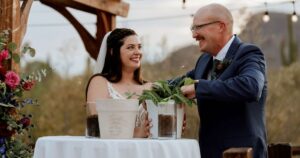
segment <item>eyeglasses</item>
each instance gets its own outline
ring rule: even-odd
[[[190,28],[192,32],[195,31],[199,30],[204,27],[212,24],[218,23],[221,21],[215,21],[211,22],[199,25],[194,25],[190,27],[192,28]]]

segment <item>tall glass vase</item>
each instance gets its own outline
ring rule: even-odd
[[[98,114],[96,110],[96,103],[94,102],[90,103],[87,103],[86,106],[86,136],[91,137],[100,137],[100,133],[98,119]]]
[[[172,100],[170,100],[170,101],[158,104],[158,138],[161,139],[176,139],[177,135],[176,134],[177,129],[176,126],[176,105],[174,101]]]

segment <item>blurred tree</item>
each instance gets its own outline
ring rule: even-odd
[[[58,73],[50,70],[47,74],[46,78],[41,82],[37,84],[31,92],[26,95],[38,100],[39,106],[35,107],[29,106],[25,109],[24,113],[31,113],[33,116],[33,122],[35,126],[34,130],[32,130],[32,137],[35,139],[42,136],[49,135],[84,135],[85,123],[85,110],[84,106],[85,102],[85,85],[86,81],[90,75],[86,74],[80,76],[76,76],[68,79],[60,77]],[[32,63],[28,63],[22,72],[26,72],[30,73],[34,70],[43,69],[41,68],[50,67],[48,64],[39,62],[34,62]],[[87,67],[87,72],[91,72]]]
[[[291,16],[293,15],[288,15],[288,19],[287,17],[288,23],[288,42],[288,50],[289,51],[285,52],[286,48],[285,45],[286,43],[284,39],[281,41],[280,48],[281,61],[283,66],[288,66],[297,61],[298,57],[298,49],[297,44],[295,38],[293,26],[293,22],[291,20]]]
[[[300,144],[300,117],[299,113],[300,109],[299,103],[300,103],[300,68],[300,63],[296,62],[287,67],[282,68],[279,70],[270,71],[268,74],[268,81],[269,79],[268,88],[268,94],[266,110],[267,121],[268,141],[271,142],[290,142]]]

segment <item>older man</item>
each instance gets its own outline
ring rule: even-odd
[[[191,29],[194,37],[199,43],[200,50],[204,53],[198,60],[194,70],[187,73],[187,76],[199,81],[195,85],[183,86],[181,90],[184,94],[190,98],[196,97],[197,101],[201,124],[200,129],[200,146],[202,158],[221,158],[223,151],[231,147],[252,147],[254,152],[253,158],[267,158],[267,153],[266,140],[265,121],[264,116],[267,91],[267,84],[265,71],[266,67],[264,56],[260,49],[254,45],[243,43],[237,36],[233,34],[233,19],[229,10],[223,6],[218,4],[210,4],[199,9],[194,16],[193,23]]]

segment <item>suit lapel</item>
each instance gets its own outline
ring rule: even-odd
[[[208,54],[204,53],[206,54],[203,54],[203,57],[200,63],[197,64],[197,68],[195,69],[197,70],[195,78],[198,79],[207,79],[207,73],[210,67],[212,60],[212,56]]]
[[[242,43],[240,39],[235,35],[235,37],[226,55],[224,60],[223,61],[225,60],[229,61],[234,62],[233,60],[235,56],[236,52],[237,54],[238,49]],[[219,77],[222,81],[224,78],[221,78],[224,77],[224,73],[225,75],[226,73],[227,68],[219,75],[218,79]]]
[[[232,60],[239,47],[240,43],[241,45],[241,40],[235,35],[234,35],[235,37],[230,47],[229,48],[224,60]]]
[[[208,72],[211,68],[212,64],[212,60],[213,60],[212,56],[207,53],[204,53],[202,58],[204,58],[197,64],[196,71],[195,75],[196,73],[195,79],[207,79]],[[233,59],[241,43],[241,41],[235,34],[235,37],[226,55],[224,60],[232,60],[233,62]],[[218,76],[221,77],[223,73]]]

